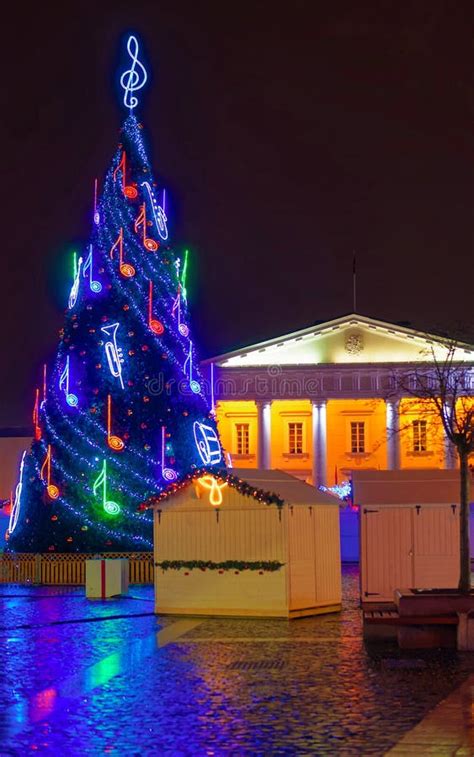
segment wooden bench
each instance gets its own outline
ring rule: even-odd
[[[456,629],[459,623],[458,614],[423,616],[400,616],[397,611],[377,610],[370,611],[366,610],[363,614],[363,633],[365,641],[396,641],[401,649],[411,649],[448,647],[452,648],[456,646]]]
[[[386,611],[376,610],[374,611],[364,611],[363,616],[364,624],[391,625],[456,625],[460,622],[458,615],[419,616],[400,616],[398,612],[394,611]]]

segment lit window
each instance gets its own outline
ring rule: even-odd
[[[427,451],[427,422],[424,420],[415,420],[412,425],[413,427],[413,452],[423,452]]]
[[[365,422],[351,422],[351,454],[364,453],[365,451]]]
[[[249,455],[250,451],[250,445],[249,441],[250,437],[249,430],[249,424],[245,423],[237,423],[236,426],[236,454],[241,455]]]
[[[289,454],[303,454],[303,422],[290,422],[288,426]]]

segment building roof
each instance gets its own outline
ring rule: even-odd
[[[224,367],[239,367],[278,364],[282,365],[338,363],[409,362],[429,361],[428,353],[433,349],[445,355],[446,347],[450,342],[446,337],[417,330],[407,326],[383,321],[362,315],[352,313],[332,320],[312,325],[305,329],[286,334],[211,358],[203,362],[203,365],[211,363]],[[474,345],[459,342],[459,360],[474,361]]]

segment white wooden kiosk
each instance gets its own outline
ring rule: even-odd
[[[354,471],[352,477],[355,503],[360,506],[360,529],[361,543],[360,562],[361,600],[364,604],[372,602],[393,602],[395,589],[405,588],[428,589],[456,588],[459,578],[459,539],[460,519],[459,496],[459,470],[427,470]]]
[[[212,491],[208,488],[213,479],[207,479],[207,486],[196,481],[154,506],[155,609],[157,614],[176,614],[222,616],[254,616],[292,618],[337,611],[341,609],[341,575],[339,529],[339,503],[333,497],[283,472],[275,470],[238,469],[239,478],[257,489],[275,493],[284,501],[284,505],[267,504],[252,496],[244,495],[231,485],[220,488],[216,498],[222,500],[218,507],[210,503]]]

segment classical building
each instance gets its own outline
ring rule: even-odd
[[[204,361],[202,368],[212,387],[222,443],[231,456],[233,467],[280,469],[317,484],[333,485],[347,478],[353,469],[448,468],[457,466],[456,457],[442,430],[438,418],[420,408],[420,401],[400,390],[395,376],[447,352],[441,337],[420,333],[407,327],[351,314]],[[474,348],[466,345],[459,358],[474,367]]]

